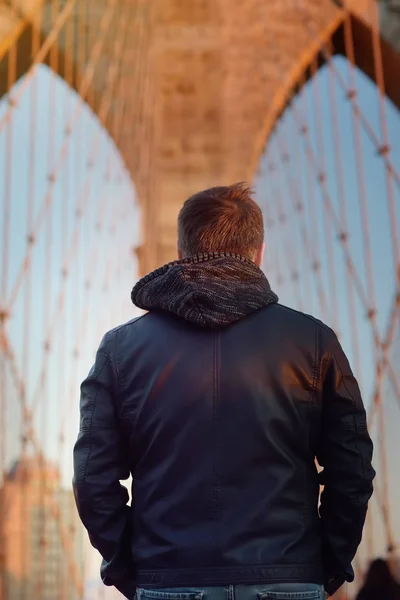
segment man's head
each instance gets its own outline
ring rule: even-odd
[[[264,230],[262,213],[259,206],[252,198],[252,190],[243,183],[239,183],[225,187],[215,187],[197,193],[186,200],[178,216],[178,253],[180,258],[208,252],[230,252],[242,255],[252,260],[261,267],[264,247]]]

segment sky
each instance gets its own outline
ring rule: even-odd
[[[0,305],[6,306],[17,290],[6,327],[18,370],[23,376],[28,405],[33,407],[36,438],[48,457],[61,466],[63,485],[69,485],[71,474],[71,448],[77,434],[79,385],[93,362],[95,351],[105,331],[138,314],[130,302],[130,291],[137,278],[137,263],[132,249],[140,243],[140,200],[116,147],[87,106],[81,106],[75,93],[46,67],[40,65],[14,112],[9,125],[0,131]],[[319,317],[336,329],[358,379],[368,408],[370,404],[375,378],[372,333],[364,308],[355,293],[356,319],[349,314],[349,288],[340,242],[327,210],[313,164],[307,157],[307,146],[298,132],[299,123],[307,121],[310,144],[320,166],[327,174],[326,188],[335,211],[340,212],[339,172],[343,175],[348,226],[350,253],[370,304],[376,304],[378,330],[383,333],[396,286],[384,164],[361,125],[360,130],[361,161],[357,165],[354,136],[354,121],[351,106],[343,91],[332,80],[327,68],[323,68],[295,101],[296,121],[293,107],[285,113],[269,141],[255,181],[256,197],[263,209],[266,223],[266,256],[264,270],[283,303]],[[400,421],[400,411],[389,383],[385,379],[383,389],[390,463],[391,505],[400,504],[400,473],[392,467],[394,456],[400,452],[397,432]],[[21,448],[21,406],[8,363],[5,378],[6,400],[5,414],[6,448],[4,463],[8,465]],[[363,74],[356,72],[357,100],[373,129],[380,135],[378,94],[375,87]],[[321,280],[327,299],[328,311],[321,310],[309,258],[301,240],[301,227],[304,222],[313,251],[321,263]],[[389,101],[385,101],[392,162],[400,172],[400,116]],[[372,290],[367,280],[360,199],[365,194],[373,269]],[[30,264],[17,289],[16,283],[27,249],[26,238],[33,228],[36,236]],[[336,169],[332,99],[336,97],[341,165]],[[376,552],[384,551],[381,519],[375,508]],[[5,201],[10,198],[9,239],[4,228]],[[344,59],[335,58],[335,66],[347,80],[348,68]],[[304,219],[293,210],[293,198],[303,200]],[[290,159],[285,167],[281,163],[282,146],[286,148]],[[0,103],[0,121],[9,108],[5,98]],[[396,533],[400,537],[399,511],[394,511]],[[333,276],[329,276],[328,252],[332,252]],[[66,139],[65,127],[74,122],[71,138]],[[294,283],[289,275],[295,268],[300,276]],[[48,207],[41,219],[41,209],[46,198]],[[279,223],[280,213],[286,214],[286,222]],[[395,202],[399,205],[399,190],[395,189]],[[351,334],[356,325],[356,345]],[[399,231],[399,213],[394,226]],[[48,175],[56,173],[54,184]],[[394,366],[400,364],[393,353]],[[271,161],[275,166],[273,173],[269,168]]]

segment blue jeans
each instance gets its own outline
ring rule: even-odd
[[[260,584],[256,585],[232,585],[224,587],[188,588],[184,587],[180,588],[146,589],[138,588],[136,596],[137,600],[325,600],[326,596],[323,586],[312,584],[296,583],[274,584]]]

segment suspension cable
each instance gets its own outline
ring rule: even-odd
[[[335,229],[338,236],[353,283],[363,305],[366,310],[368,319],[373,333],[375,345],[382,348],[382,340],[374,316],[374,310],[369,305],[368,300],[368,296],[365,292],[360,278],[348,250],[347,244],[344,244],[340,236],[341,228],[339,220],[334,209],[329,191],[326,185],[325,178],[318,178],[318,182],[321,187],[324,202],[329,213],[332,218],[331,224]],[[307,137],[307,131],[302,130],[303,138],[306,151],[310,161],[316,166],[316,171],[320,173],[313,150]],[[388,357],[387,366],[390,378],[394,383],[395,389],[397,385],[397,375]],[[295,118],[300,132],[301,128],[295,107],[292,112]],[[398,400],[400,404],[400,398]]]
[[[71,265],[79,248],[79,230],[85,207],[88,205],[91,195],[90,190],[91,180],[88,176],[86,180],[84,190],[81,196],[77,194],[76,199],[77,199],[75,211],[75,225],[72,240],[67,253],[65,257],[62,257],[62,283],[59,290],[58,298],[56,304],[56,310],[52,316],[46,329],[45,344],[47,356],[48,358],[52,350],[56,332],[59,331],[60,318],[64,309],[65,301],[66,287],[68,276],[71,271]],[[113,89],[120,66],[116,59],[114,64],[109,71],[109,77],[106,94],[100,106],[101,114],[105,118],[110,108]],[[49,370],[45,360],[43,360],[41,373],[35,390],[33,394],[32,409],[32,413],[34,413],[37,405],[41,398],[41,388],[45,381]],[[123,45],[127,38],[126,34],[116,38],[114,43],[116,58],[120,55]],[[97,154],[101,146],[97,143],[96,150]],[[123,26],[124,33],[127,28]]]
[[[313,112],[315,117],[316,139],[316,148],[321,161],[321,165],[322,171],[318,177],[327,177],[325,145],[323,127],[321,91],[321,79],[316,76],[318,69],[318,62],[316,57],[312,63],[311,84],[312,94],[314,102]],[[329,294],[331,301],[330,311],[333,317],[333,322],[338,336],[340,339],[340,318],[338,306],[337,287],[336,283],[337,281],[334,257],[333,241],[330,228],[328,215],[326,211],[322,211],[326,254],[328,266]]]
[[[69,141],[73,130],[81,113],[83,105],[89,86],[93,79],[95,71],[95,66],[99,60],[106,36],[108,27],[113,16],[117,0],[108,0],[108,7],[103,15],[100,27],[100,33],[92,50],[91,57],[85,70],[85,74],[80,83],[78,94],[79,94],[77,104],[72,117],[65,129],[64,140],[55,165],[49,175],[49,181],[47,190],[42,204],[39,210],[34,224],[28,239],[28,246],[24,260],[18,272],[12,292],[7,305],[11,308],[15,301],[24,276],[31,263],[31,258],[33,247],[36,243],[38,233],[41,227],[48,208],[53,201],[55,185],[60,168],[67,154]],[[92,161],[88,166],[93,167]]]
[[[346,263],[346,270],[349,279],[353,277],[353,273],[356,274],[354,266],[349,258],[351,259],[347,251],[345,251]],[[339,231],[339,235],[342,239],[342,244],[345,245],[347,241],[347,233],[344,231],[340,232]],[[308,139],[306,144],[310,147],[307,150],[310,159],[310,154],[313,161],[315,165],[315,158],[312,154],[312,149],[310,145]],[[377,329],[378,328],[374,327],[374,335],[375,345],[377,346],[380,341],[377,335]],[[394,373],[390,363],[389,364],[389,369],[391,369],[391,374],[392,380],[396,381],[395,373]],[[327,190],[324,190],[325,194],[324,195],[324,200],[326,201],[326,197],[328,194]],[[358,284],[358,292],[360,296],[360,290],[362,293],[362,288]],[[380,344],[384,352],[385,346],[385,342]],[[332,63],[329,63],[330,71],[332,74],[332,67],[333,67]],[[317,169],[317,173],[320,173],[319,169]],[[356,284],[361,283],[356,281]],[[306,135],[303,136],[306,138]],[[363,299],[361,294],[362,301]],[[357,289],[357,285],[355,286]],[[337,146],[337,141],[336,144]]]
[[[23,412],[24,416],[24,420],[26,424],[26,429],[29,430],[28,435],[37,450],[38,456],[42,454],[34,437],[33,423],[32,416],[29,409],[26,404],[25,388],[21,380],[21,388],[20,386],[17,396],[22,400],[24,407]],[[10,357],[10,353],[8,353],[9,358],[14,366],[16,365],[14,358]],[[16,382],[18,383],[19,376],[17,374],[16,370],[14,370],[14,374],[16,377]],[[51,293],[46,293],[47,298],[51,297]],[[47,224],[52,221],[48,218]],[[72,568],[74,567],[74,563],[72,561]],[[50,271],[47,276],[51,276]],[[69,553],[72,558],[73,554]]]
[[[375,78],[377,86],[379,102],[380,121],[382,141],[379,145],[381,153],[389,154],[390,150],[388,131],[386,110],[385,89],[381,43],[381,39],[379,31],[379,24],[378,7],[376,2],[369,0],[371,29],[372,29],[372,40],[374,60]],[[398,223],[396,210],[393,183],[393,173],[386,163],[385,175],[386,173],[386,184],[388,203],[394,262],[395,260],[395,272],[398,290],[400,290],[400,255],[398,233],[396,225]]]
[[[339,236],[349,253],[348,244],[348,221],[346,195],[343,173],[343,164],[339,134],[339,121],[337,96],[332,73],[331,64],[328,65],[329,93],[332,121],[333,140],[336,181],[338,186],[339,212],[339,219],[342,226]],[[346,284],[345,288],[350,317],[350,328],[352,349],[357,377],[361,377],[361,365],[358,341],[359,337],[356,317],[355,298],[355,291],[352,282],[352,277],[347,262],[345,262]]]
[[[47,470],[45,467],[41,474],[39,495],[40,517],[39,561],[40,565],[36,582],[35,593],[39,598],[43,593],[45,582],[45,574],[48,549],[47,533],[49,520],[46,509],[47,505],[48,490],[50,483],[47,478]],[[45,255],[44,259],[45,269],[43,308],[43,328],[47,330],[52,301],[53,231],[53,206],[50,206],[47,215],[44,235]],[[44,454],[46,454],[46,445],[48,426],[49,400],[49,388],[47,380],[41,387],[42,406],[40,424],[40,437]],[[54,153],[55,139],[55,124],[51,120],[48,137],[47,159],[48,170],[50,168]],[[56,77],[51,77],[49,83],[48,97],[49,109],[49,114],[53,114],[56,107],[55,97],[56,91]],[[58,53],[57,48],[54,44],[50,51],[50,66],[55,74],[58,70]],[[59,8],[59,0],[53,0],[50,11],[51,23],[56,18]],[[44,353],[47,360],[51,359],[48,355],[49,347],[44,339]]]
[[[290,154],[284,140],[278,135],[277,139],[279,147],[277,155],[279,156],[282,166],[287,169],[287,176],[285,180],[289,193],[288,195],[292,202],[293,209],[299,216],[299,224],[301,228],[301,235],[304,249],[310,258],[311,267],[311,271],[314,276],[319,304],[323,313],[328,315],[328,306],[325,293],[324,288],[321,282],[321,274],[319,257],[316,254],[314,245],[311,241],[307,231],[307,226],[304,206],[296,185],[293,181],[291,172],[287,167],[288,160],[290,160]],[[300,159],[298,154],[294,162]]]
[[[281,255],[279,251],[277,251],[277,246],[274,242],[275,224],[272,213],[272,202],[273,194],[270,190],[272,186],[267,173],[265,181],[263,175],[265,171],[269,170],[267,164],[263,164],[260,171],[260,179],[267,182],[268,186],[267,190],[262,192],[263,201],[259,203],[263,209],[265,226],[267,234],[268,244],[266,255],[267,265],[266,269],[268,274],[274,272],[276,273],[276,277],[277,285],[280,287],[284,285],[284,278],[281,263]],[[267,155],[267,151],[263,158],[263,163],[266,163]]]
[[[265,153],[265,157],[270,178],[271,190],[270,196],[271,200],[271,206],[270,217],[275,225],[279,225],[282,232],[280,235],[284,240],[283,244],[285,260],[287,267],[286,271],[293,281],[298,279],[298,273],[294,261],[296,254],[293,250],[292,246],[293,242],[289,237],[287,216],[282,196],[273,185],[274,178],[277,175],[276,166],[271,159],[269,153]],[[299,287],[297,287],[297,306],[300,306],[301,300],[299,297]],[[276,211],[275,216],[272,212],[272,206],[276,205]],[[279,269],[281,275],[281,279],[283,280],[282,269]]]
[[[382,158],[386,166],[400,190],[400,172],[394,166],[388,156],[387,148],[382,147],[379,142],[379,138],[371,126],[368,120],[360,108],[356,100],[356,96],[353,90],[347,86],[341,74],[333,63],[332,59],[332,55],[329,48],[325,42],[320,39],[309,14],[305,8],[302,0],[293,0],[295,9],[303,15],[305,24],[314,39],[319,41],[320,49],[327,63],[332,62],[332,71],[340,86],[345,93],[352,107],[353,112],[358,116],[368,136],[374,145],[378,153]],[[343,11],[343,16],[348,15],[348,11]]]
[[[71,14],[75,5],[78,0],[67,0],[62,10],[59,14],[54,24],[42,45],[33,59],[31,65],[27,71],[23,80],[14,96],[8,99],[9,105],[7,110],[4,115],[0,119],[0,134],[4,127],[10,120],[14,109],[18,106],[21,99],[30,82],[34,72],[34,67],[42,63],[53,45],[57,39],[59,34],[67,19]],[[42,8],[39,5],[39,10]]]

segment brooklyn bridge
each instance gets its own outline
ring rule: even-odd
[[[386,558],[400,582],[400,0],[0,0],[0,600],[97,600],[121,597],[117,591],[102,587],[98,574],[99,562],[78,519],[71,489],[72,451],[79,425],[79,382],[87,375],[103,332],[139,314],[130,302],[130,290],[139,277],[176,257],[176,216],[185,198],[199,189],[242,181],[251,182],[264,215],[266,234],[265,272],[283,303],[321,318],[335,329],[357,376],[368,412],[369,429],[375,445],[376,483],[364,535],[354,566],[357,580],[340,591],[337,598],[354,598],[372,558]]]

